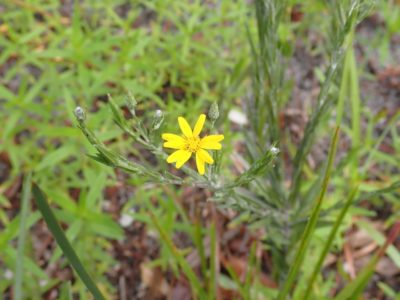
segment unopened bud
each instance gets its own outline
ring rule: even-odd
[[[164,115],[162,111],[160,110],[156,110],[156,113],[155,111],[152,127],[152,129],[155,130],[159,129],[164,119]]]
[[[85,112],[83,108],[79,106],[78,105],[75,109],[74,113],[78,121],[81,122],[85,120]]]
[[[214,122],[219,118],[219,111],[218,104],[215,102],[214,101],[211,105],[210,109],[209,110],[208,116],[211,121]]]

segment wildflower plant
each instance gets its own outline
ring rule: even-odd
[[[384,223],[387,228],[398,220],[398,157],[400,141],[396,128],[400,114],[395,114],[382,132],[375,127],[382,117],[392,113],[381,112],[376,116],[363,106],[359,85],[358,62],[368,56],[363,43],[389,53],[391,35],[395,30],[399,10],[394,1],[381,1],[378,7],[387,7],[375,30],[377,39],[363,41],[355,27],[368,13],[372,0],[291,1],[285,0],[222,1],[167,1],[139,1],[134,5],[85,1],[61,7],[39,2],[29,6],[23,1],[8,1],[2,8],[0,45],[2,49],[0,94],[4,124],[0,137],[0,169],[4,169],[0,195],[0,264],[4,270],[0,275],[0,294],[17,299],[40,299],[55,292],[60,299],[87,298],[89,290],[96,299],[135,298],[124,291],[135,287],[126,285],[125,263],[116,264],[116,254],[126,247],[113,250],[116,240],[136,245],[130,234],[132,222],[142,222],[158,233],[160,250],[158,258],[148,265],[159,267],[177,277],[185,276],[195,299],[219,299],[221,287],[232,290],[237,299],[359,299],[380,257],[386,255],[397,263],[395,247],[387,248],[398,235],[393,233],[355,280],[349,280],[340,270],[323,269],[326,255],[344,240],[335,238],[350,224],[359,225],[359,218],[350,218],[346,213],[356,203],[370,199],[381,205],[391,203],[393,213]],[[225,241],[220,237],[222,225],[213,206],[204,201],[213,201],[220,207],[236,211],[235,219],[228,225],[247,222],[246,230],[261,229],[247,256],[246,275],[240,276],[226,266],[218,246]],[[292,87],[301,88],[296,67],[307,65],[309,59],[301,57],[303,44],[318,66],[308,69],[307,77],[314,77],[312,91],[320,94],[316,99],[299,99],[310,105],[301,111],[307,121],[299,139],[293,143],[282,118],[291,107]],[[76,101],[91,109],[75,108],[76,122],[95,150],[90,157],[110,167],[104,168],[83,157],[81,139],[76,137],[66,110],[58,110],[61,103],[72,113]],[[111,168],[117,168],[132,174],[130,183],[135,184],[135,196],[125,195],[116,202],[101,202],[120,185],[120,172],[115,173]],[[44,233],[38,209],[60,248],[47,247],[44,256],[37,255],[37,237]],[[182,191],[179,186],[188,186],[208,199],[190,202],[196,209],[187,211],[179,201]],[[247,116],[245,124],[235,123],[232,134],[225,114],[234,105],[240,105]],[[107,106],[102,101],[106,92],[116,94],[130,88],[143,103],[128,95],[126,105],[110,98]],[[183,231],[194,248],[182,248],[175,243],[177,231]],[[268,288],[261,283],[265,261],[276,288]],[[54,280],[54,273],[64,267],[66,262],[77,272]],[[179,127],[178,114],[187,118],[191,134],[179,133]],[[326,150],[326,158],[311,164],[311,149]],[[344,140],[351,150],[335,157],[336,148]],[[98,126],[109,129],[112,119],[121,130],[101,131]],[[194,267],[188,252],[198,255],[200,263]],[[105,275],[108,271],[118,277],[118,286]],[[389,152],[381,146],[386,140],[394,142]],[[254,23],[248,11],[255,5]],[[115,219],[114,208],[121,214],[120,223]],[[354,51],[353,41],[360,43],[360,51]],[[379,245],[380,240],[372,229],[371,235]],[[22,184],[21,205],[16,202]],[[34,172],[22,180],[20,175],[30,171]],[[351,213],[364,214],[362,206]],[[265,251],[260,261],[260,241]],[[208,112],[205,102],[214,100]],[[99,109],[95,116],[88,113],[94,108]],[[37,202],[30,206],[31,193]],[[205,207],[210,214],[198,214]],[[387,296],[395,299],[395,290]],[[347,284],[341,291],[336,288]]]

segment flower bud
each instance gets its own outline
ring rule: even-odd
[[[208,116],[211,121],[214,122],[219,118],[219,110],[217,102],[213,102],[209,110]]]
[[[154,116],[152,125],[152,129],[155,130],[159,129],[164,119],[164,115],[162,111],[160,110],[156,110]]]
[[[86,116],[85,117],[85,112],[83,108],[79,106],[77,106],[74,111],[75,116],[79,122],[80,122],[84,121]]]

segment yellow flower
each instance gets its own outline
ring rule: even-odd
[[[215,163],[213,159],[206,149],[210,149],[217,150],[221,149],[221,145],[219,142],[224,139],[224,135],[210,135],[200,138],[199,135],[203,127],[206,118],[205,114],[201,114],[192,130],[185,118],[181,117],[178,118],[178,122],[183,135],[181,136],[169,133],[162,134],[162,138],[166,141],[163,145],[165,148],[178,149],[167,158],[167,163],[176,163],[176,169],[182,167],[190,158],[195,153],[196,163],[199,174],[203,175],[205,172],[205,163],[211,164]]]

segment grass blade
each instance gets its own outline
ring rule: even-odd
[[[316,265],[315,266],[312,274],[308,282],[308,286],[305,295],[303,299],[306,300],[309,298],[315,280],[317,276],[321,269],[321,267],[325,259],[326,255],[327,255],[342,221],[354,199],[358,191],[358,187],[353,189],[335,222],[335,223],[331,231],[322,251]]]
[[[302,263],[305,253],[307,249],[319,217],[323,199],[328,186],[331,171],[336,151],[339,131],[339,127],[337,127],[334,134],[330,148],[329,152],[328,161],[325,172],[321,190],[316,202],[309,220],[306,226],[303,236],[301,240],[299,249],[295,258],[294,262],[289,271],[288,276],[283,286],[278,295],[278,300],[284,300],[289,293],[296,278]]]
[[[47,202],[46,197],[39,187],[35,183],[32,186],[33,195],[37,205],[49,229],[52,233],[57,243],[60,247],[70,264],[74,269],[85,285],[92,294],[96,300],[106,300],[102,294],[82,264],[74,250],[68,240],[64,234],[55,217],[50,207]]]
[[[20,222],[18,242],[17,254],[15,274],[14,297],[15,300],[19,300],[23,298],[23,293],[22,289],[23,277],[24,272],[23,271],[24,254],[26,235],[26,221],[28,216],[29,210],[29,205],[31,194],[31,180],[32,174],[28,173],[24,179],[22,196],[22,200],[20,218]]]
[[[361,123],[360,119],[361,113],[361,104],[359,86],[359,80],[355,55],[354,48],[350,46],[348,51],[349,59],[349,69],[350,83],[349,92],[351,104],[352,137],[352,147],[355,151],[357,158],[351,161],[350,166],[351,177],[353,181],[357,180],[359,176],[359,149],[361,142],[360,134],[361,128]],[[353,30],[349,35],[352,41],[354,35]]]

